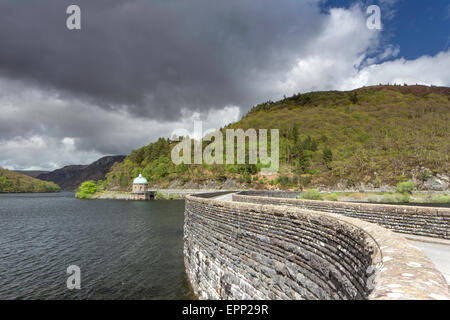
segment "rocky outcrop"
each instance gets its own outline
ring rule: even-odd
[[[423,184],[423,189],[427,190],[438,191],[443,191],[448,190],[449,186],[449,177],[445,175],[439,175],[435,176],[434,176],[426,180]]]
[[[417,167],[411,171],[412,180],[418,190],[427,191],[445,191],[449,190],[450,186],[450,177],[448,172],[441,173],[437,173],[430,169],[425,167]]]
[[[114,163],[123,161],[126,156],[106,156],[96,161],[89,165],[70,165],[45,174],[40,174],[37,178],[42,180],[51,181],[57,184],[64,190],[68,190],[72,191],[77,189],[82,182],[90,180],[100,180],[105,178],[106,173],[108,173]]]

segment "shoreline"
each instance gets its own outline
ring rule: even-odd
[[[186,196],[191,194],[210,193],[222,191],[234,191],[238,192],[244,190],[240,190],[209,189],[154,189],[156,196],[155,200],[184,200]],[[100,191],[102,192],[97,192],[90,197],[89,200],[119,200],[140,201],[138,200],[131,200],[129,199],[131,192],[119,191]],[[160,194],[158,197],[158,193]]]
[[[408,195],[408,201],[405,201],[404,195],[396,192],[383,192],[370,190],[366,192],[338,191],[329,192],[325,191],[321,192],[322,195],[336,194],[338,202],[371,203],[385,204],[414,205],[434,205],[432,204],[441,205],[450,204],[450,191],[418,191]],[[231,190],[219,189],[153,189],[156,195],[154,200],[184,200],[186,196],[191,194],[210,193],[225,191],[234,191],[236,192],[248,190],[246,189],[235,189]],[[129,199],[131,192],[121,191],[103,191],[94,193],[88,200],[124,200],[133,201]],[[324,200],[328,200],[325,196]]]
[[[64,190],[58,190],[60,191],[56,191],[38,192],[6,192],[0,192],[0,195],[6,194],[10,195],[8,194],[53,194],[55,193],[68,192]]]

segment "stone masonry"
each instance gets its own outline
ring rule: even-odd
[[[402,237],[372,223],[332,213],[307,210],[289,206],[281,206],[242,202],[211,200],[208,195],[186,197],[184,236],[184,255],[186,271],[192,287],[197,296],[202,299],[449,299],[448,287],[444,278],[423,253],[411,245]]]
[[[395,232],[446,239],[450,239],[450,208],[444,208],[422,207],[361,203],[341,202],[324,201],[303,200],[292,198],[273,197],[270,192],[252,191],[248,191],[233,195],[233,201],[289,206],[318,211],[335,213],[363,220],[369,222],[378,224]]]

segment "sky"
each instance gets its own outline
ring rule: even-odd
[[[238,120],[254,105],[298,93],[320,90],[347,90],[382,83],[399,83],[450,86],[450,2],[442,0],[425,1],[417,0],[277,0],[169,0],[48,0],[32,1],[0,0],[0,167],[17,170],[53,170],[69,164],[88,164],[105,155],[125,154],[180,129],[192,130],[195,120],[203,121],[203,129],[218,128]],[[66,9],[73,3],[81,8],[81,30],[68,30]],[[368,29],[366,8],[377,4],[381,10],[381,29]]]

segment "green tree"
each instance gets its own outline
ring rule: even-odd
[[[311,146],[310,150],[314,152],[317,151],[318,147],[317,141],[313,138],[312,138],[311,142]]]
[[[122,188],[127,188],[129,184],[129,179],[125,173],[124,172],[120,172],[119,177],[119,186]]]
[[[310,168],[310,165],[311,151],[301,148],[299,152],[299,154],[297,162],[297,171],[304,173],[308,173]]]
[[[0,192],[6,193],[11,192],[13,192],[13,189],[12,184],[9,179],[5,176],[0,176]]]
[[[312,150],[312,140],[310,136],[308,135],[303,141],[303,149],[308,150]]]
[[[352,104],[357,104],[358,102],[358,95],[356,91],[352,93],[351,93],[349,97],[349,101],[350,100]]]
[[[133,168],[131,172],[131,175],[134,179],[134,177],[138,177],[140,173],[141,174],[143,171],[143,169],[139,167],[135,167],[137,168]]]
[[[177,174],[183,174],[189,170],[188,165],[186,165],[183,161],[182,163],[176,166],[176,170]]]
[[[415,187],[414,183],[410,180],[409,181],[403,182],[398,183],[397,186],[397,192],[405,194],[411,194]]]
[[[331,149],[327,146],[326,145],[322,153],[322,157],[324,161],[328,168],[329,162],[330,164],[333,160],[333,155]]]
[[[299,136],[298,128],[297,124],[294,124],[292,131],[293,141],[295,146],[298,142],[298,134]]]
[[[143,169],[142,174],[148,181],[150,181],[153,173],[152,174],[152,170],[150,166],[148,166]]]
[[[158,178],[162,178],[166,176],[168,173],[167,166],[163,163],[158,163],[154,169],[153,171],[155,176]]]
[[[130,159],[135,163],[139,164],[139,166],[144,159],[144,154],[145,150],[144,148],[140,148],[142,149],[133,150],[130,155]]]
[[[97,185],[94,181],[90,180],[92,181],[87,181],[82,183],[79,188],[77,194],[76,192],[76,197],[82,199],[86,199],[90,198],[93,194],[97,192]]]
[[[291,185],[291,182],[288,176],[284,175],[280,175],[282,176],[279,176],[278,181],[277,181],[282,188],[285,188]]]

